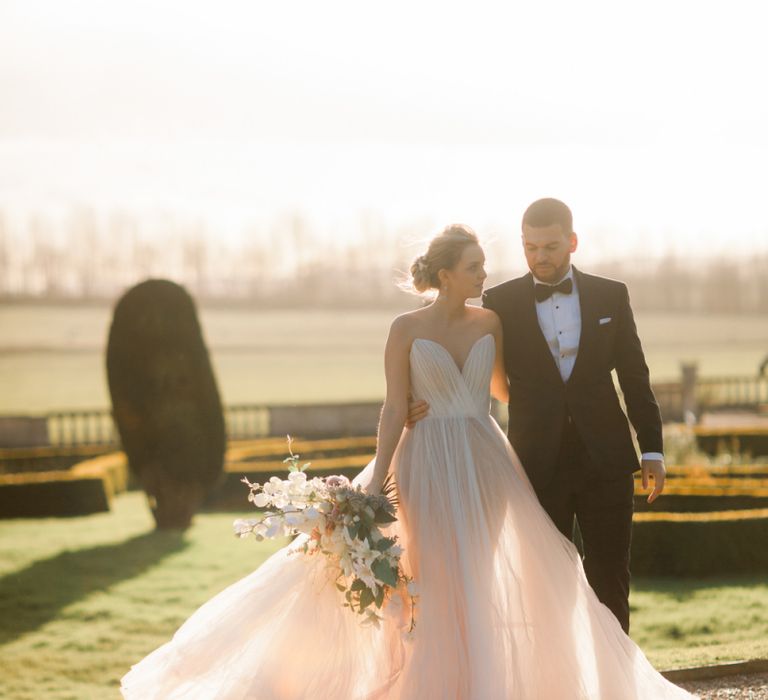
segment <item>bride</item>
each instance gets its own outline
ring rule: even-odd
[[[134,666],[121,682],[124,698],[260,700],[316,699],[479,700],[660,700],[693,697],[658,674],[589,587],[577,549],[557,529],[540,505],[514,450],[489,413],[490,393],[506,403],[508,387],[503,365],[501,325],[494,312],[465,304],[468,298],[480,297],[486,276],[483,252],[473,231],[457,224],[441,232],[410,268],[416,291],[438,290],[432,304],[394,319],[385,349],[386,398],[380,419],[376,457],[353,481],[370,493],[379,493],[389,472],[394,476],[399,499],[398,521],[386,532],[400,539],[405,567],[418,586],[415,630],[408,634],[410,611],[389,604],[380,627],[360,626],[359,618],[346,610],[321,557],[303,557],[281,548],[253,573],[223,591],[198,609],[168,642]],[[430,416],[405,430],[409,395],[429,402]]]

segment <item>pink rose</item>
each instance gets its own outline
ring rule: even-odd
[[[350,483],[349,479],[345,476],[341,475],[334,475],[326,478],[326,485],[331,488],[348,487]]]

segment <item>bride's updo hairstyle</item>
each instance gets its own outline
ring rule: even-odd
[[[448,226],[439,234],[431,240],[426,253],[416,258],[412,264],[410,270],[412,279],[411,286],[417,293],[425,293],[432,289],[439,290],[441,284],[437,273],[442,269],[450,270],[457,264],[466,246],[479,243],[477,236],[471,228],[463,224],[453,224]]]

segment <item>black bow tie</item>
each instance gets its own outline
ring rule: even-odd
[[[550,285],[535,283],[534,291],[536,300],[538,303],[544,301],[552,296],[556,292],[564,294],[571,294],[573,290],[573,283],[571,278],[566,278],[556,285]]]

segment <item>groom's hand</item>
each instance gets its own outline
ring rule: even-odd
[[[666,476],[666,470],[663,461],[652,459],[643,459],[641,463],[642,477],[642,483],[643,489],[648,489],[649,485],[649,476],[653,476],[654,484],[653,490],[647,499],[647,503],[653,503],[663,490]]]
[[[411,428],[420,420],[427,416],[429,409],[429,404],[423,400],[414,400],[409,398],[408,407],[408,414],[406,422],[406,427]]]

